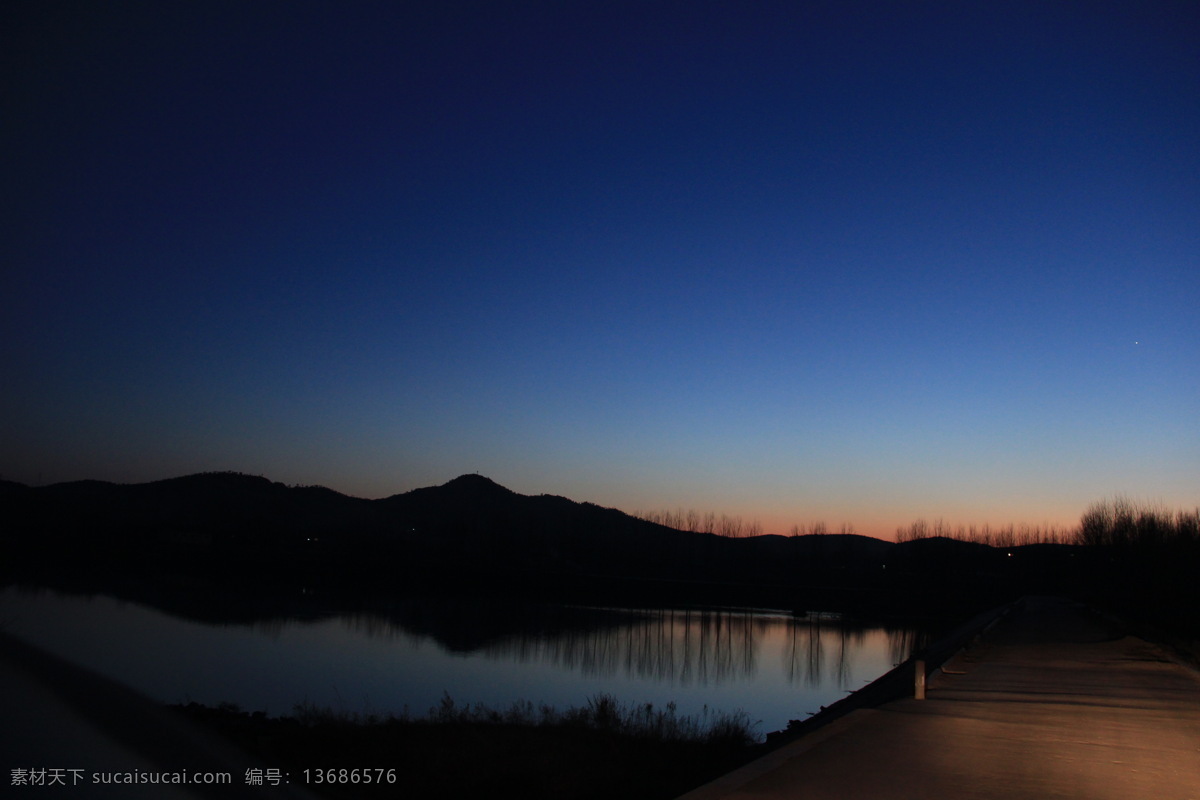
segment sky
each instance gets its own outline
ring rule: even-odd
[[[768,534],[817,520],[884,537],[918,518],[980,523],[1074,524],[1088,504],[1118,493],[1182,509],[1200,506],[1200,12],[1192,2],[447,2],[206,2],[9,3],[1,13],[3,190],[0,298],[0,477],[37,485],[86,478],[135,483],[209,470],[234,470],[375,499],[476,471],[522,494],[551,493],[628,511],[689,508],[757,519]]]

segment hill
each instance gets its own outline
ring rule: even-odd
[[[618,510],[552,495],[521,495],[481,475],[463,475],[439,486],[424,487],[378,500],[356,499],[322,487],[289,487],[262,477],[229,472],[200,474],[129,486],[89,480],[35,488],[7,482],[0,488],[0,548],[7,552],[5,578],[11,581],[72,567],[84,574],[116,570],[123,575],[184,574],[366,589],[447,586],[571,597],[598,596],[656,602],[697,601],[782,607],[902,610],[913,602],[943,602],[930,594],[949,590],[986,595],[986,602],[1007,591],[1005,571],[1014,565],[992,548],[941,539],[899,544],[856,535],[761,536],[737,539],[677,530],[630,516]]]

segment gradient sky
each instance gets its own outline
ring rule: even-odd
[[[0,275],[0,475],[32,484],[91,478],[130,482],[225,468],[377,498],[477,471],[521,493],[553,493],[627,510],[688,507],[758,518],[768,533],[818,519],[882,537],[919,516],[966,522],[1075,522],[1087,504],[1118,492],[1187,509],[1200,504],[1200,13],[1197,3],[512,2],[206,2],[6,4],[3,23],[3,262]]]

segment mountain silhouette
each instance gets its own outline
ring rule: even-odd
[[[942,585],[985,587],[1003,563],[992,548],[934,539],[900,545],[859,535],[760,536],[737,539],[670,528],[611,509],[554,495],[522,495],[476,473],[377,500],[354,498],[320,486],[287,486],[260,476],[220,471],[139,484],[82,481],[35,487],[9,482],[0,483],[0,552],[8,552],[7,579],[20,579],[28,564],[58,568],[72,563],[85,572],[111,567],[132,575],[159,572],[247,577],[366,587],[458,582],[515,590],[525,586],[565,592],[598,585],[625,595],[648,593],[673,597],[698,594],[722,602],[765,602],[829,608],[831,598],[847,608],[881,593],[924,586],[924,576],[935,570]]]

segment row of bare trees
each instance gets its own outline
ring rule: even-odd
[[[1200,544],[1200,507],[1190,511],[1181,510],[1173,511],[1158,503],[1138,503],[1122,496],[1094,503],[1083,514],[1076,541],[1085,545],[1114,546],[1186,544],[1193,545]]]
[[[797,537],[807,535],[823,535],[831,533],[831,531],[824,521],[818,521],[806,524],[796,524],[791,527],[788,535],[792,537]],[[847,523],[842,523],[837,530],[832,532],[843,535],[852,535],[856,534],[856,530],[853,524]]]
[[[1140,503],[1121,496],[1093,503],[1084,513],[1078,528],[1052,524],[1040,526],[1026,524],[999,526],[951,525],[940,519],[930,522],[920,518],[909,525],[897,528],[895,539],[900,542],[939,537],[971,542],[997,547],[1011,547],[1031,544],[1054,543],[1110,546],[1188,542],[1200,544],[1200,508],[1189,511],[1169,509],[1160,503]]]
[[[756,520],[749,522],[744,521],[741,516],[733,516],[711,512],[700,512],[694,509],[678,509],[673,511],[668,509],[657,511],[637,511],[632,515],[643,520],[684,531],[713,534],[734,538],[758,536],[763,534],[762,524]]]
[[[1105,557],[1095,562],[1099,582],[1090,601],[1146,626],[1185,652],[1200,656],[1200,593],[1196,590],[1200,561],[1200,507],[1189,510],[1172,510],[1160,503],[1135,502],[1123,496],[1091,504],[1083,514],[1076,542]]]
[[[746,523],[741,517],[681,508],[676,510],[646,511],[636,511],[632,515],[640,519],[684,531],[708,533],[735,538],[758,536],[763,534],[763,526],[756,520]],[[788,536],[797,537],[807,535],[821,535],[833,533],[848,535],[857,534],[854,525],[847,523],[841,523],[835,531],[823,521],[793,525],[788,532]]]
[[[1160,504],[1141,504],[1121,496],[1095,503],[1084,512],[1079,527],[1070,527],[1057,524],[1031,525],[1026,523],[1001,525],[951,524],[940,518],[930,522],[923,518],[896,529],[895,540],[901,542],[940,537],[1001,548],[1037,544],[1111,545],[1183,541],[1200,543],[1200,508],[1190,511],[1173,511]],[[763,535],[763,527],[757,520],[746,522],[742,517],[680,508],[675,510],[636,511],[634,517],[680,530],[738,538]],[[823,521],[793,525],[787,534],[793,537],[831,534],[853,535],[857,532],[852,524],[843,523],[834,531]]]
[[[1039,526],[1023,523],[997,526],[985,525],[951,525],[940,519],[930,522],[922,518],[906,526],[897,527],[895,538],[897,543],[939,537],[975,543],[999,548],[1048,543],[1069,543],[1075,541],[1077,533],[1076,529],[1053,524]]]

